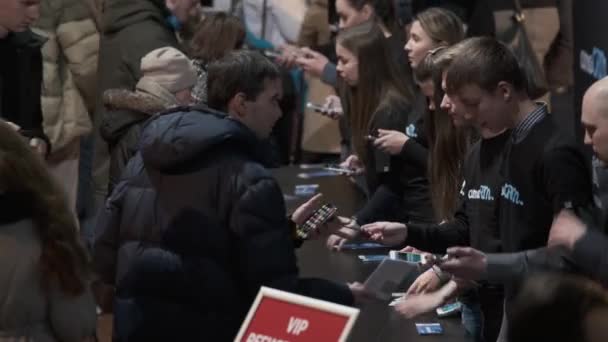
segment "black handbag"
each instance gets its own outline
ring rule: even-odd
[[[548,91],[548,84],[544,70],[533,49],[526,29],[524,23],[525,19],[520,0],[514,0],[515,12],[513,19],[515,23],[512,39],[510,41],[510,47],[517,59],[526,81],[527,93],[531,99],[536,99],[545,95]]]

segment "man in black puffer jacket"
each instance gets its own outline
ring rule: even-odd
[[[181,339],[224,341],[232,340],[261,285],[348,305],[353,305],[354,296],[363,292],[359,284],[349,287],[324,280],[299,278],[294,248],[294,225],[287,217],[282,193],[277,183],[263,165],[267,159],[266,139],[281,114],[278,104],[282,91],[278,68],[255,51],[234,52],[210,66],[208,83],[209,105],[223,112],[203,107],[163,114],[151,120],[143,130],[139,153],[156,196],[147,217],[154,217],[162,234],[161,248],[148,249],[134,259],[118,287],[115,313],[116,333],[119,340]],[[297,210],[292,219],[297,222],[306,217]]]

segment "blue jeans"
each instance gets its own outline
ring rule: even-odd
[[[470,341],[479,342],[484,342],[483,333],[483,314],[479,302],[473,298],[462,301],[462,313],[461,317],[462,323],[465,329],[467,337],[469,337]]]

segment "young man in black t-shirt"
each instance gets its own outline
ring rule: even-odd
[[[547,110],[545,105],[533,103],[526,93],[524,77],[515,58],[505,46],[490,38],[474,38],[461,43],[458,47],[464,53],[456,55],[445,76],[447,95],[444,101],[460,109],[449,111],[455,122],[469,122],[479,129],[494,131],[509,127],[513,130],[503,150],[499,167],[500,190],[496,195],[498,209],[497,216],[502,252],[508,254],[485,253],[473,248],[448,248],[449,260],[441,264],[441,268],[457,277],[472,280],[482,280],[506,285],[507,313],[510,300],[517,290],[517,283],[529,273],[535,270],[568,270],[572,264],[562,248],[546,248],[548,236],[555,218],[565,214],[570,210],[576,211],[592,206],[591,183],[588,163],[578,145],[559,132]],[[397,227],[383,227],[382,232],[384,238],[398,231]],[[416,238],[415,229],[408,227],[403,237]]]
[[[457,245],[469,245],[488,253],[496,253],[502,251],[497,219],[498,202],[502,181],[499,171],[502,159],[502,152],[510,136],[510,132],[506,127],[498,128],[475,127],[482,139],[473,145],[463,163],[462,172],[464,181],[459,191],[460,205],[452,220],[441,224],[426,224],[378,222],[362,227],[375,238],[380,239],[383,243],[402,247],[407,244],[428,252],[444,253],[447,248]],[[482,284],[465,293],[461,298],[463,302],[463,322],[468,333],[476,340],[496,341],[501,324],[503,295],[502,287],[488,284]],[[434,268],[421,275],[408,290],[408,296],[429,293],[415,302],[406,301],[396,309],[408,317],[434,309],[441,297],[451,297],[457,291],[466,290],[447,283],[440,291],[431,293],[441,285],[438,269]],[[453,119],[455,126],[466,126],[475,124],[466,119],[468,115],[459,108],[446,101],[440,105]],[[455,56],[464,52],[457,45],[438,54],[434,67],[439,72],[447,68]]]
[[[511,136],[503,153],[503,160],[500,170],[503,181],[500,194],[498,218],[503,254],[486,254],[469,247],[463,248],[457,247],[448,249],[449,260],[440,265],[442,269],[458,277],[470,280],[485,280],[506,285],[506,312],[508,317],[510,300],[517,291],[517,285],[525,276],[534,271],[557,270],[572,270],[573,264],[563,248],[545,248],[555,218],[593,206],[591,174],[588,161],[577,143],[559,131],[545,105],[533,102],[526,93],[525,77],[512,53],[502,44],[491,38],[473,38],[462,43],[466,53],[455,58],[446,75],[447,92],[449,100],[457,106],[461,106],[478,127],[495,128],[506,126],[512,128]]]

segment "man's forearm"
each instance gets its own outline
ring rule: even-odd
[[[484,277],[488,282],[506,284],[519,282],[531,274],[545,271],[560,272],[571,271],[574,267],[570,253],[565,247],[557,246],[559,247],[543,248],[513,253],[495,253],[486,255],[487,267]]]

